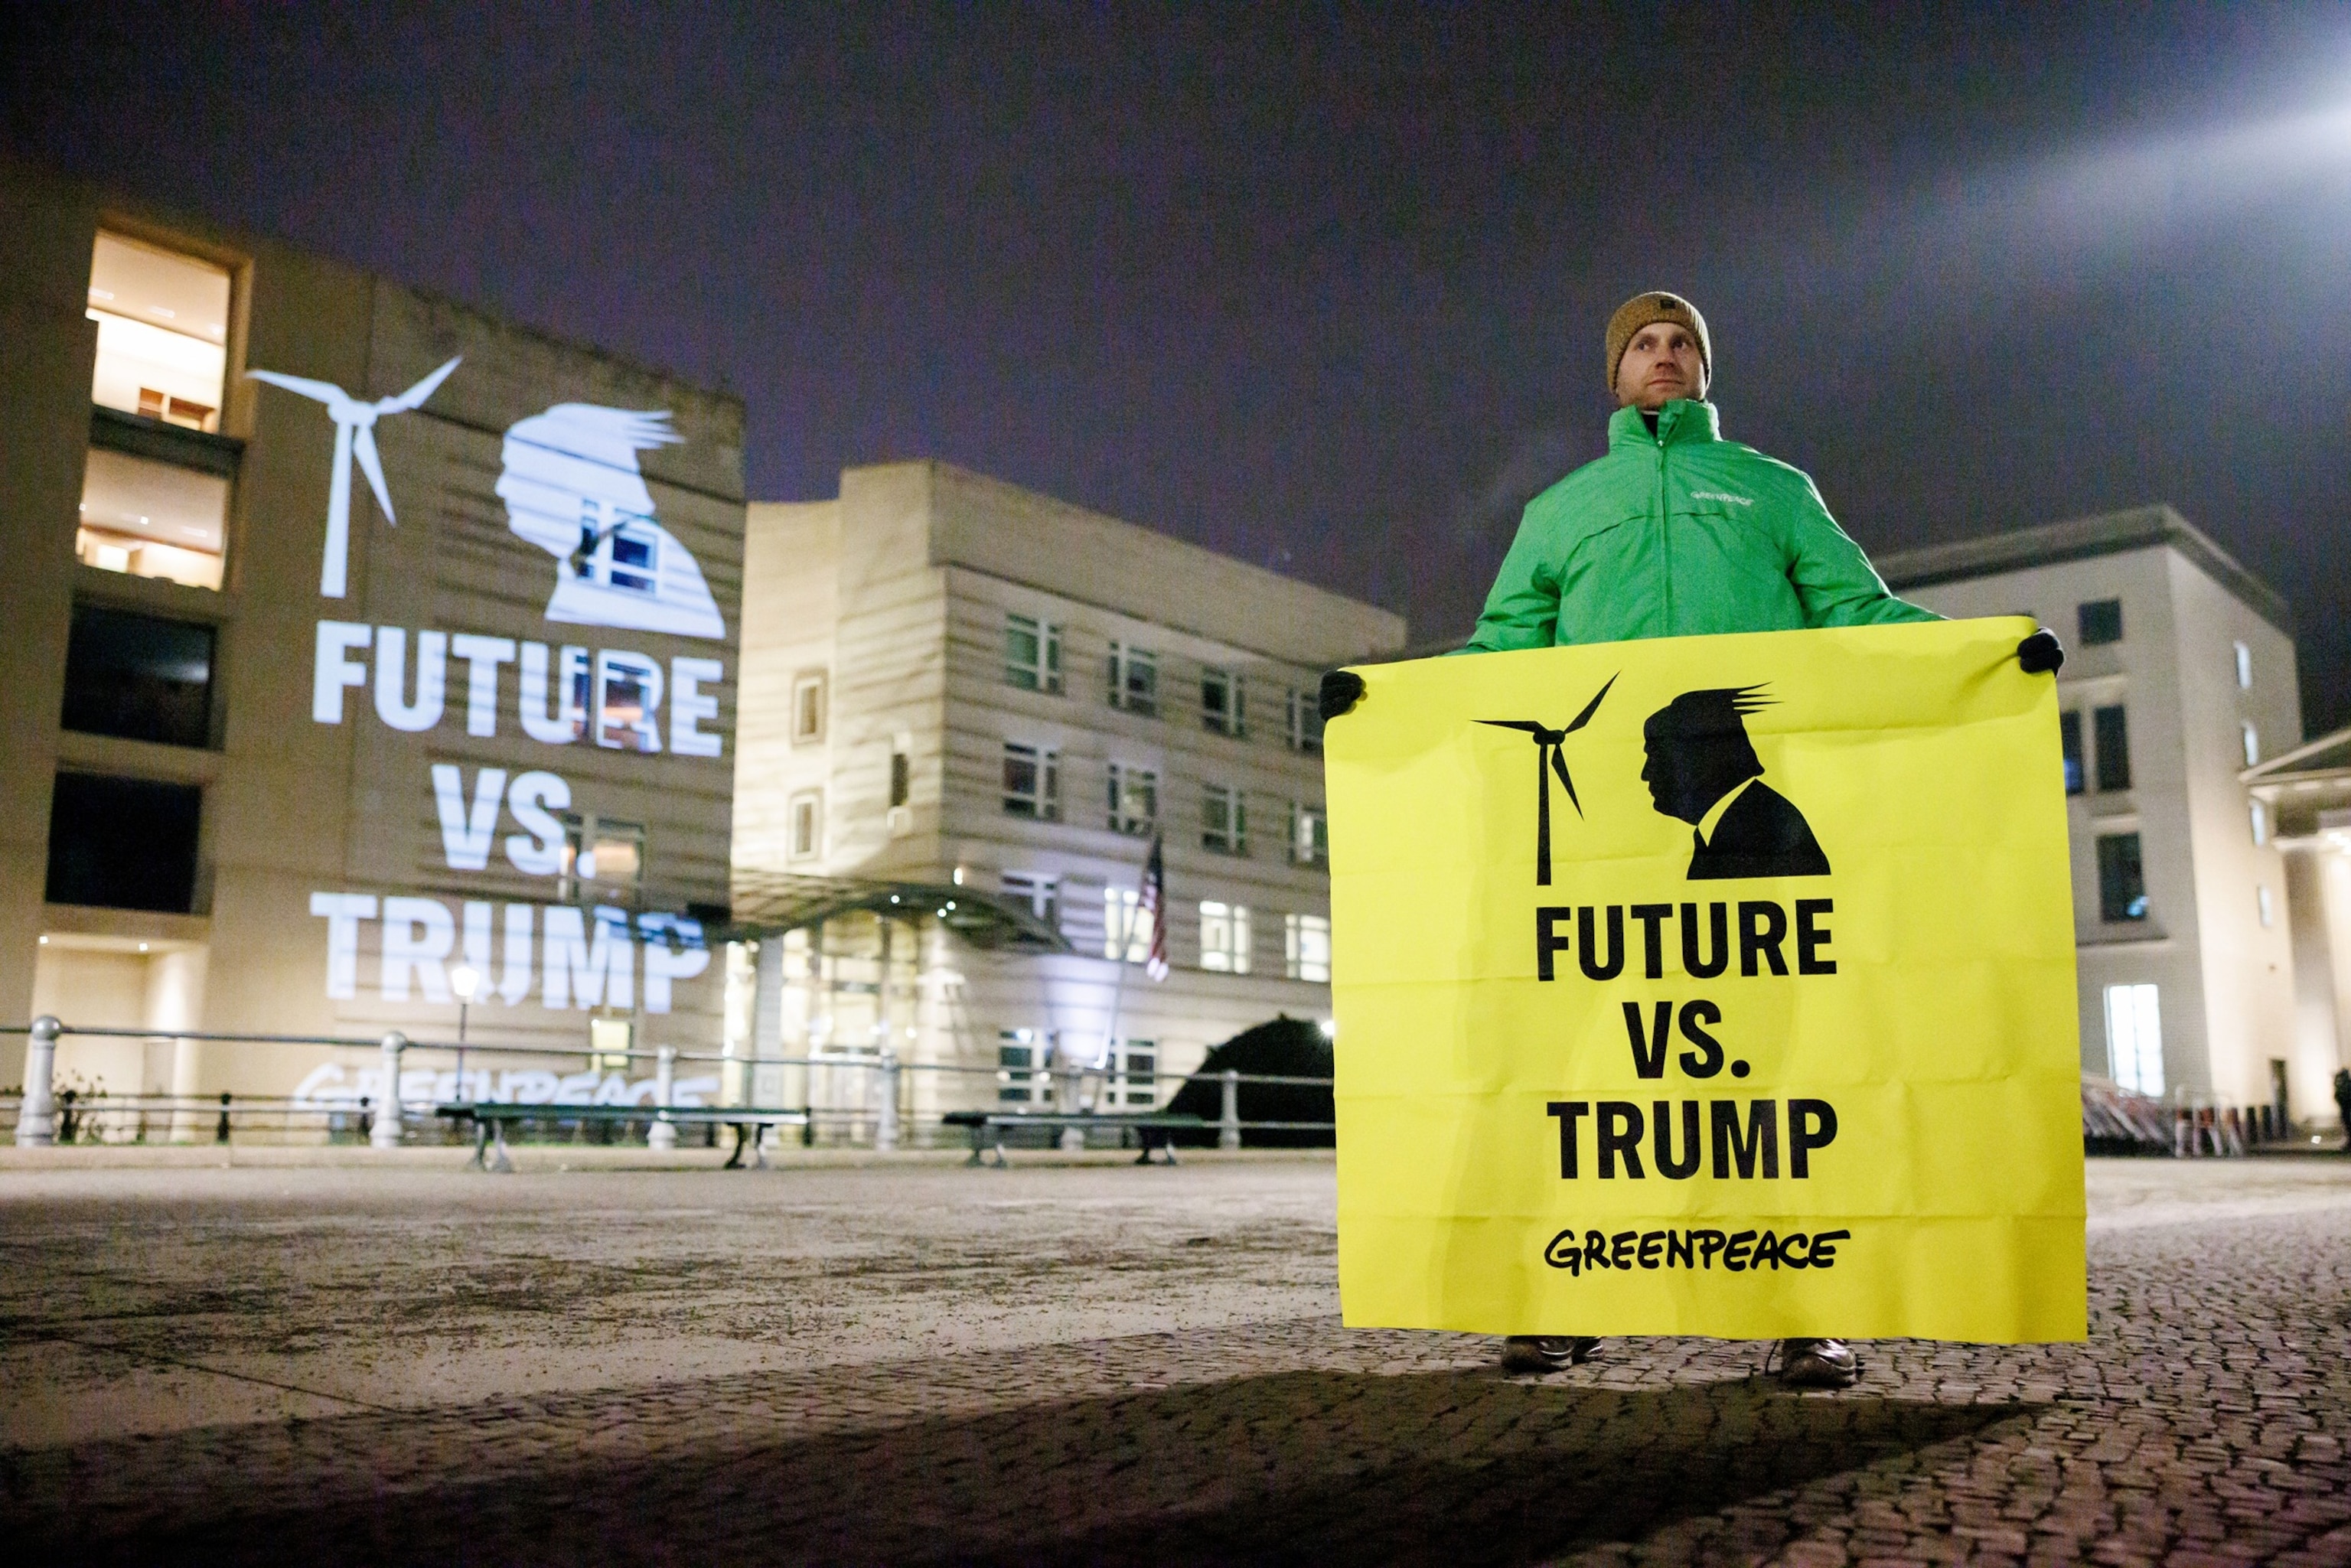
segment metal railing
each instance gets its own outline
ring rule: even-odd
[[[0,1033],[27,1035],[25,1084],[15,1106],[15,1143],[26,1147],[68,1142],[148,1142],[156,1131],[176,1143],[229,1143],[239,1132],[390,1148],[418,1140],[413,1134],[439,1122],[433,1110],[441,1101],[475,1099],[467,1058],[584,1059],[596,1067],[650,1060],[655,1070],[643,1109],[646,1144],[655,1149],[675,1147],[679,1129],[663,1112],[702,1102],[680,1098],[679,1066],[714,1064],[722,1069],[718,1092],[726,1095],[725,1071],[738,1074],[733,1103],[749,1103],[752,1071],[799,1067],[807,1072],[802,1142],[815,1144],[820,1126],[885,1153],[903,1146],[912,1120],[904,1109],[908,1073],[1013,1081],[1010,1070],[965,1063],[902,1062],[893,1051],[776,1058],[684,1051],[671,1045],[616,1051],[588,1045],[523,1046],[413,1040],[398,1030],[375,1038],[71,1027],[46,1015],[28,1025],[0,1025]],[[212,1096],[59,1092],[55,1085],[57,1042],[67,1037],[371,1050],[378,1054],[377,1085],[392,1087],[381,1097],[356,1093],[331,1103],[292,1096],[221,1093]],[[1329,1088],[1332,1078],[1223,1072],[1204,1075],[1220,1086],[1219,1115],[1209,1123],[1222,1149],[1240,1148],[1246,1134],[1336,1131],[1332,1122],[1242,1119],[1238,1089],[1245,1083]],[[1081,1106],[1084,1079],[1105,1076],[1099,1069],[1062,1066],[1024,1070],[1019,1082],[1052,1085],[1050,1104]],[[455,1060],[452,1095],[434,1093],[441,1074],[415,1093],[412,1053]],[[852,1090],[815,1103],[820,1071],[838,1089],[845,1073],[862,1077]],[[940,1136],[944,1124],[934,1116],[919,1132]],[[1014,1104],[989,1099],[987,1109],[1018,1111]]]

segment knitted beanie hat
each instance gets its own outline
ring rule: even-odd
[[[1609,319],[1605,338],[1607,387],[1614,396],[1620,362],[1633,337],[1646,326],[1661,322],[1676,323],[1687,329],[1696,340],[1708,380],[1712,375],[1710,342],[1705,320],[1695,307],[1678,296],[1664,292],[1645,292],[1625,302]]]

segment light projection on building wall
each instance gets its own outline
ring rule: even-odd
[[[705,973],[711,953],[699,921],[687,914],[636,909],[637,893],[616,894],[608,876],[589,893],[591,855],[569,864],[567,822],[608,821],[559,772],[436,759],[423,766],[439,832],[439,859],[455,876],[549,878],[544,892],[517,899],[465,897],[446,884],[410,893],[316,890],[308,912],[326,925],[325,993],[331,1000],[438,1005],[451,1001],[448,966],[458,961],[497,982],[474,1002],[558,1011],[669,1013],[676,987]],[[438,748],[458,727],[470,740],[521,736],[538,744],[724,762],[723,736],[702,727],[718,716],[726,666],[717,657],[537,642],[520,626],[502,633],[320,619],[316,624],[312,721],[326,726],[375,723]],[[660,525],[635,454],[679,441],[665,413],[567,402],[518,421],[506,430],[497,490],[513,532],[553,557],[557,580],[544,612],[548,621],[723,640],[726,626],[692,553]],[[256,377],[325,403],[338,428],[322,595],[341,598],[346,589],[350,465],[358,465],[390,519],[392,512],[371,429],[378,416],[421,405],[460,361],[453,360],[400,397],[362,404],[330,384],[263,371]],[[596,1093],[637,1092],[613,1079]],[[486,1080],[476,1097],[498,1095]]]
[[[336,429],[319,591],[322,597],[340,599],[346,595],[351,465],[356,462],[364,474],[387,522],[396,521],[372,431],[381,415],[411,411],[424,403],[462,361],[454,357],[401,393],[370,402],[358,400],[333,383],[263,370],[249,371],[247,376],[323,403]]]
[[[497,494],[507,506],[511,531],[557,558],[557,581],[545,612],[550,622],[619,627],[713,639],[725,636],[723,621],[692,553],[655,520],[653,502],[637,464],[637,451],[678,443],[666,411],[637,411],[566,402],[513,424],[507,433]]]

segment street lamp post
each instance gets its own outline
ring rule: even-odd
[[[478,972],[468,965],[460,965],[450,972],[449,978],[450,985],[460,1004],[460,1016],[457,1043],[455,1099],[462,1103],[469,1100],[465,1063],[467,1019],[470,1003],[477,993],[481,977]]]

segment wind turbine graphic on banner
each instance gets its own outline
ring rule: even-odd
[[[396,523],[372,430],[381,415],[410,411],[423,404],[462,361],[454,357],[402,393],[370,402],[359,401],[333,383],[260,370],[247,371],[247,376],[324,403],[336,429],[320,585],[321,597],[340,598],[346,596],[351,464],[355,460],[364,473],[387,522]]]
[[[1536,885],[1551,885],[1551,813],[1549,789],[1550,777],[1554,771],[1581,818],[1581,805],[1563,758],[1562,747],[1565,737],[1584,727],[1618,676],[1613,674],[1573,720],[1563,728],[1554,729],[1534,721],[1473,721],[1481,724],[1530,733],[1538,747],[1538,797],[1539,802],[1536,868]]]

